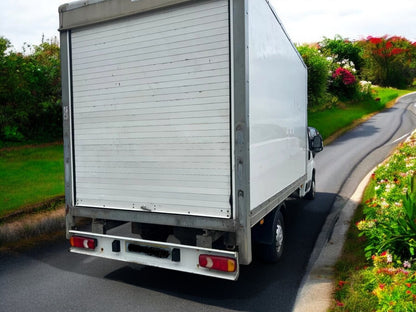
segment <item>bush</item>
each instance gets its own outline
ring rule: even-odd
[[[365,60],[366,61],[363,73],[365,77],[374,83],[383,86],[389,86],[399,88],[404,88],[411,86],[416,76],[416,43],[412,43],[405,38],[395,36],[391,37],[384,36],[382,37],[373,37],[369,36],[366,40],[362,40],[358,43],[363,47]]]
[[[54,140],[62,137],[61,100],[60,71],[59,47],[56,42],[45,42],[38,46],[34,46],[31,53],[27,55],[11,51],[7,52],[10,47],[10,41],[0,36],[0,140],[7,141],[39,140],[44,141]]]
[[[340,281],[336,290],[336,308],[332,311],[386,311],[407,312],[415,311],[416,307],[416,276],[413,271],[409,269],[409,264],[405,263],[400,267],[393,267],[393,263],[392,255],[386,252],[374,257],[372,267],[368,267],[353,274],[351,278],[347,281]]]
[[[361,231],[361,236],[358,240],[359,245],[366,245],[367,264],[361,263],[354,269],[355,262],[351,262],[351,268],[342,276],[335,289],[335,301],[331,311],[416,311],[416,272],[414,268],[415,264],[416,214],[416,157],[416,131],[409,140],[402,145],[388,161],[378,167],[372,176],[372,180],[366,191],[366,198],[371,198],[364,203],[365,218],[357,223],[355,229]],[[353,240],[346,243],[357,245]],[[353,258],[347,254],[343,256]]]
[[[319,43],[320,49],[324,55],[333,58],[335,62],[339,62],[339,63],[347,61],[352,63],[358,74],[358,76],[364,63],[364,60],[362,56],[363,50],[361,46],[357,43],[341,37],[342,36],[337,35],[334,39],[330,39],[326,38]]]
[[[332,77],[329,90],[335,95],[342,99],[353,99],[357,94],[358,89],[358,85],[356,77],[346,68],[338,67],[332,75]]]
[[[330,68],[328,60],[320,53],[316,47],[312,47],[304,45],[297,48],[303,59],[307,67],[308,71],[308,97],[309,107],[315,107],[320,106],[326,104],[328,97],[327,91],[328,85],[328,73]]]
[[[365,219],[357,223],[358,228],[365,237],[368,245],[365,249],[367,258],[371,257],[387,250],[402,260],[408,260],[415,257],[416,249],[416,226],[415,222],[416,216],[416,182],[415,178],[416,166],[416,138],[414,138],[404,145],[389,159],[388,163],[378,168],[372,176],[375,196],[371,199],[367,201],[364,209]]]

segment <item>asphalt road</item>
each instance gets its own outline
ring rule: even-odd
[[[288,202],[289,212],[286,220],[287,234],[286,254],[279,264],[271,265],[256,261],[247,267],[243,267],[238,282],[232,282],[142,266],[131,268],[128,264],[68,253],[68,244],[64,239],[46,243],[34,249],[6,254],[0,254],[0,312],[13,311],[138,311],[142,312],[165,311],[292,311],[296,296],[318,236],[326,219],[334,204],[351,195],[362,178],[373,168],[384,159],[399,142],[416,127],[416,116],[408,109],[416,104],[416,93],[403,98],[394,107],[379,114],[334,142],[316,157],[317,169],[317,196],[314,201],[298,200]]]

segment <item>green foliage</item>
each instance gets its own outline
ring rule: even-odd
[[[309,107],[313,107],[320,106],[328,99],[327,90],[328,77],[329,67],[329,63],[325,57],[314,47],[304,45],[297,48],[303,59],[307,67],[308,71],[308,97]]]
[[[3,37],[0,37],[0,57],[2,57],[4,56],[7,49],[11,47],[11,44],[9,40]]]
[[[359,120],[367,115],[380,110],[384,108],[389,101],[407,93],[411,91],[388,88],[372,87],[372,96],[362,98],[362,99],[355,103],[350,102],[349,100],[348,105],[343,105],[335,106],[329,109],[313,111],[310,110],[308,114],[308,125],[318,128],[324,139],[326,139],[340,129],[353,125],[354,121]],[[379,99],[376,102],[375,98]]]
[[[351,250],[345,251],[337,267],[340,271],[337,275],[337,283],[334,296],[334,304],[331,311],[416,311],[416,274],[415,267],[416,211],[416,132],[411,138],[405,143],[391,156],[387,162],[380,165],[374,173],[364,196],[363,215],[360,208],[354,219],[356,228],[349,229],[353,236],[348,238],[345,246],[358,245],[367,252],[368,264],[357,264],[355,254],[351,255]],[[347,265],[343,264],[348,257],[352,260]],[[360,230],[361,234],[357,234],[356,230]]]
[[[342,280],[338,282],[335,295],[335,304],[332,311],[386,311],[407,312],[415,311],[416,307],[416,273],[408,267],[411,265],[407,262],[394,265],[394,257],[386,251],[380,255],[373,257],[373,265],[351,273],[347,281]]]
[[[384,36],[382,37],[373,37],[369,36],[366,40],[362,40],[358,43],[363,47],[365,62],[365,66],[363,73],[366,77],[374,83],[384,86],[390,86],[398,88],[404,88],[411,86],[416,76],[416,43],[412,43],[405,38],[395,36],[391,37]]]
[[[0,140],[7,141],[21,141],[29,139],[36,140],[53,140],[61,137],[61,96],[59,47],[55,42],[46,42],[34,47],[32,53],[28,55],[20,53],[6,51],[10,46],[10,41],[0,36]]]
[[[347,61],[353,63],[354,67],[357,71],[358,76],[364,62],[364,60],[362,56],[363,50],[361,46],[357,43],[341,37],[339,34],[332,39],[326,38],[319,43],[320,49],[323,53],[325,55],[334,59],[335,62],[341,63]]]
[[[416,226],[415,222],[416,210],[415,199],[416,193],[414,192],[416,165],[416,137],[401,147],[389,160],[388,163],[378,168],[373,175],[375,195],[373,198],[366,201],[366,206],[364,210],[366,217],[356,225],[367,239],[367,245],[365,249],[367,258],[379,253],[388,250],[401,259],[409,259],[415,257],[416,245]]]
[[[372,82],[359,82],[359,73],[364,62],[362,56],[362,47],[356,43],[337,35],[334,39],[330,39],[326,38],[319,43],[319,49],[327,58],[331,63],[331,72],[329,76],[329,92],[340,100],[342,101],[349,100],[359,100],[369,97],[369,90]]]

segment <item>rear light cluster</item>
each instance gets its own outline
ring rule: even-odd
[[[72,236],[70,239],[70,243],[72,247],[88,249],[92,249],[93,250],[96,248],[97,244],[97,240],[95,239],[85,237],[77,236]]]
[[[199,265],[202,267],[209,269],[221,271],[226,272],[235,272],[236,268],[236,260],[232,258],[217,256],[201,254],[199,257]]]

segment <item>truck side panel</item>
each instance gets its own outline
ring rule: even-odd
[[[231,213],[230,90],[229,24],[228,0],[199,2],[178,6],[86,27],[71,30],[73,99],[75,205],[79,207],[93,207],[224,218],[231,218]]]
[[[306,144],[307,108],[306,69],[295,48],[290,41],[276,16],[266,1],[248,1],[249,45],[249,68],[250,168],[250,205],[251,211],[275,195],[283,191],[306,174]]]

